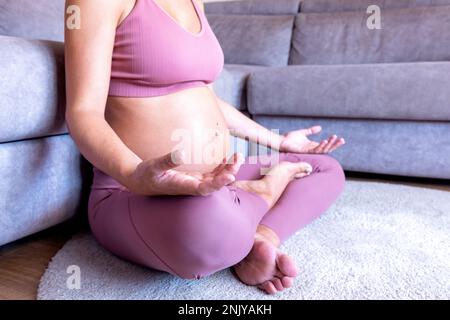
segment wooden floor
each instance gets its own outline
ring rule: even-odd
[[[0,247],[0,299],[28,300],[36,298],[37,289],[40,279],[52,257],[78,229],[71,224],[62,224],[57,226],[15,242]]]
[[[0,299],[35,299],[40,278],[44,272],[50,260],[71,236],[81,229],[87,226],[81,227],[75,223],[66,223],[10,244],[0,247]],[[444,181],[429,179],[417,179],[389,176],[372,175],[348,172],[346,173],[348,180],[388,182],[393,183],[424,187],[442,190],[450,192],[450,185]]]

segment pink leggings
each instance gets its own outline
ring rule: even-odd
[[[327,155],[279,153],[279,159],[293,162],[304,161],[312,164],[313,170],[309,176],[294,180],[289,184],[275,206],[269,210],[267,204],[259,195],[237,188],[226,186],[208,196],[144,196],[132,193],[112,178],[94,167],[94,179],[89,199],[89,222],[95,238],[105,248],[119,257],[147,267],[167,272],[186,279],[200,278],[231,266],[242,260],[251,250],[258,225],[262,224],[274,230],[282,241],[326,211],[336,199],[343,189],[345,178],[342,168],[335,159]],[[237,180],[255,180],[260,178],[261,160],[254,164],[256,157],[249,157],[241,167],[237,175]]]

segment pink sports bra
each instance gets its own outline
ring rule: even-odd
[[[201,30],[198,34],[192,33],[183,27],[171,16],[153,0],[136,0],[135,6],[130,13],[117,27],[113,51],[109,92],[109,96],[140,97],[148,97],[164,95],[188,88],[206,85],[215,81],[223,69],[224,55],[221,47],[211,28],[203,11],[198,8],[195,0],[190,0],[193,5],[201,24]]]

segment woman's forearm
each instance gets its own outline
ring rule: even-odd
[[[234,107],[221,99],[217,98],[220,107],[231,134],[234,136],[244,139],[278,150],[282,140],[283,136],[274,131],[269,130],[246,116]]]
[[[131,179],[132,174],[137,166],[142,160],[124,144],[120,138],[109,125],[103,117],[97,116],[91,112],[80,111],[77,111],[66,114],[66,122],[71,136],[83,156],[96,167],[115,179],[123,185],[129,188],[134,183]]]

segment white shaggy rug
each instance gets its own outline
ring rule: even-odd
[[[348,181],[344,193],[326,214],[290,238],[282,247],[294,257],[301,269],[300,274],[293,287],[274,296],[268,296],[255,288],[242,285],[228,269],[200,280],[182,280],[167,274],[146,269],[121,260],[102,249],[89,233],[81,233],[69,241],[53,258],[41,280],[38,292],[38,299],[450,299],[450,192],[414,187],[373,182]],[[67,270],[72,265],[78,266],[80,271],[79,290]],[[68,288],[67,279],[73,286]]]

